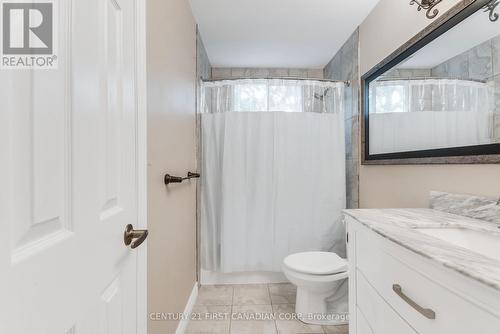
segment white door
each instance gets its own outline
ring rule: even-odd
[[[136,0],[56,0],[59,29],[58,70],[0,70],[0,334],[99,334],[138,333],[137,255],[140,248],[132,249],[124,245],[123,234],[127,224],[132,224],[135,228],[144,227],[146,223],[140,216],[140,189],[144,180],[139,176],[142,167],[139,123],[136,51]]]

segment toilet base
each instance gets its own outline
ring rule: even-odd
[[[348,323],[348,307],[347,284],[348,274],[346,261],[339,257],[335,253],[315,252],[306,252],[302,253],[293,254],[284,259],[283,264],[283,271],[288,280],[297,287],[297,291],[295,311],[298,319],[305,323],[320,325],[340,325]]]
[[[308,319],[298,319],[302,322],[306,324],[315,325],[332,326],[336,326],[347,325],[349,324],[349,320],[329,321],[310,320]]]
[[[329,313],[327,300],[331,295],[335,293],[337,287],[337,283],[335,287],[328,291],[316,292],[310,291],[310,289],[297,287],[297,291],[295,312],[301,321],[308,324],[321,325],[341,325],[348,324],[348,314]]]

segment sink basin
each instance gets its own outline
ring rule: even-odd
[[[436,238],[471,251],[485,256],[500,261],[500,236],[497,234],[492,234],[495,232],[478,231],[465,228],[417,228],[418,231],[429,236]]]

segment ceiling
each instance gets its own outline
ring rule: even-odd
[[[288,68],[323,68],[378,2],[378,0],[189,0],[211,63],[215,67],[265,67]]]

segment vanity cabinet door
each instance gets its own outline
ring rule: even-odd
[[[421,272],[413,263],[409,262],[406,256],[404,261],[398,258],[402,251],[401,247],[392,242],[381,238],[373,232],[367,231],[356,235],[357,296],[358,300],[366,293],[365,281],[412,327],[420,334],[442,334],[446,333],[461,334],[498,334],[500,329],[500,318],[490,312],[446,288],[447,282],[450,283],[456,277],[451,273],[442,277],[438,283],[431,280],[432,272]],[[446,271],[445,267],[433,270]],[[436,317],[432,317],[433,311]],[[415,253],[414,257],[420,256]],[[402,288],[399,292],[397,287]]]

